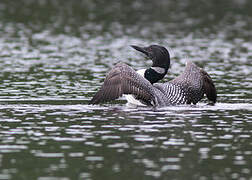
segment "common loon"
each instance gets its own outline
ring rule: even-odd
[[[195,104],[201,100],[205,94],[212,104],[216,103],[217,95],[215,86],[211,78],[206,71],[189,61],[187,63],[183,73],[171,81],[164,83],[156,83],[160,80],[164,78],[170,66],[170,56],[168,50],[164,47],[157,45],[152,45],[147,47],[131,46],[136,50],[141,52],[148,56],[152,60],[153,64],[150,68],[136,72],[133,68],[123,63],[118,63],[108,73],[101,88],[94,96],[89,103],[92,104],[97,104],[103,102],[114,100],[125,94],[132,95],[125,98],[129,101],[132,101],[132,98],[138,100],[142,104],[152,106],[163,106],[185,104]]]

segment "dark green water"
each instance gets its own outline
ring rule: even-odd
[[[206,1],[202,0],[184,1],[116,1],[108,0],[104,1],[16,0],[2,0],[0,4],[0,179],[25,179],[54,180],[83,179],[87,180],[104,179],[137,179],[198,179],[202,180],[225,179],[239,179],[243,180],[252,179],[252,56],[252,4],[250,0],[236,1]],[[88,105],[88,101],[101,85],[107,71],[120,61],[127,63],[137,69],[146,68],[152,63],[130,48],[131,44],[141,45],[160,44],[168,48],[172,58],[172,66],[164,82],[172,79],[183,71],[186,60],[191,60],[207,71],[215,81],[218,92],[218,103],[214,106],[207,106],[204,100],[196,106],[188,106],[168,107],[159,109],[145,108],[134,109],[126,107],[123,99],[112,103],[95,106]]]

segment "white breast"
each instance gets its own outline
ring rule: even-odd
[[[128,106],[129,105],[138,106],[147,106],[139,101],[140,100],[135,99],[135,97],[131,95],[124,95],[127,101]],[[144,72],[145,74],[146,69],[141,69],[136,72],[141,75],[143,78],[144,76]]]
[[[127,105],[130,106],[146,106],[146,105],[142,103],[138,100],[133,97],[135,96],[129,95],[124,95],[124,97],[125,97],[127,101]]]
[[[146,69],[141,69],[136,72],[141,75],[143,78],[144,76],[144,72],[145,74]]]

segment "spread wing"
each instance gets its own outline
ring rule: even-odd
[[[120,97],[124,94],[131,94],[135,95],[137,99],[140,99],[146,102],[150,102],[154,100],[155,99],[154,94],[154,92],[152,84],[147,80],[141,76],[134,70],[129,66],[123,63],[118,63],[114,68],[109,71],[100,90],[96,93],[89,103],[90,104],[96,104],[109,101],[114,100]]]
[[[192,62],[188,61],[186,66],[184,72],[174,79],[171,82],[178,85],[182,87],[187,94],[188,103],[190,104],[192,102],[195,104],[203,98],[203,97],[205,93],[208,99],[209,100],[214,102],[212,103],[215,103],[217,98],[217,94],[215,86],[211,78],[208,73],[201,68],[200,68]]]
[[[216,103],[217,96],[217,92],[214,84],[211,78],[207,72],[202,69],[201,72],[203,75],[203,86],[205,93],[207,97],[210,101],[213,101],[213,103]]]

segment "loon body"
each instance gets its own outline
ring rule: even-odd
[[[201,100],[205,94],[212,103],[216,102],[217,95],[214,83],[211,78],[207,73],[207,72],[200,68],[190,61],[186,63],[186,66],[184,72],[174,79],[165,83],[158,83],[158,81],[164,78],[170,66],[170,55],[166,48],[156,45],[152,45],[148,47],[131,46],[135,49],[145,54],[151,59],[153,63],[151,67],[145,70],[141,70],[137,72],[129,66],[123,63],[119,63],[113,68],[108,73],[101,88],[94,96],[91,100],[89,104],[97,104],[103,102],[114,100],[125,94],[129,103],[137,105],[164,106],[183,104],[195,104]]]

